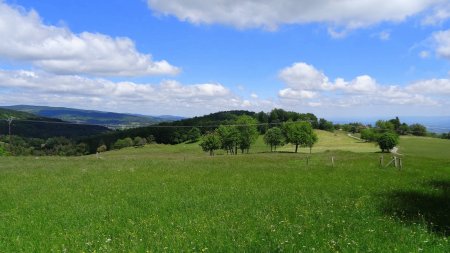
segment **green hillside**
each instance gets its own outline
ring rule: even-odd
[[[9,125],[6,119],[12,118],[11,131],[12,135],[16,135],[24,137],[40,138],[45,139],[52,137],[57,137],[61,136],[73,139],[77,139],[88,136],[97,135],[111,131],[108,128],[94,125],[74,124],[70,124],[59,119],[38,116],[31,113],[18,111],[2,108],[0,108],[0,136],[3,135],[9,134]]]
[[[31,113],[13,110],[2,108],[0,108],[0,120],[9,119],[9,118],[20,119],[38,119],[40,118],[36,115]],[[49,120],[55,120],[53,119],[46,119]]]
[[[48,117],[55,118],[70,122],[98,125],[106,126],[110,128],[118,128],[120,129],[144,126],[167,121],[171,121],[182,118],[179,117],[167,116],[156,117],[152,116],[137,115],[118,113],[97,111],[91,110],[85,110],[70,108],[41,106],[19,105],[9,106],[3,108],[32,113],[44,117]]]

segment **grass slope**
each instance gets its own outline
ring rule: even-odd
[[[449,144],[450,144],[449,140],[426,137],[419,138],[411,136],[402,136],[400,141],[399,148],[399,152],[403,153],[407,156],[416,156],[426,158],[430,158],[439,159],[445,157],[450,158],[450,148]]]
[[[379,153],[339,151],[339,143],[348,150],[360,151],[374,147],[360,144],[342,134],[336,135],[320,132],[321,140],[315,150],[330,150],[311,154],[310,165],[306,165],[305,154],[281,153],[254,153],[246,155],[208,157],[196,144],[166,145],[148,145],[143,148],[131,148],[102,154],[102,160],[93,156],[73,158],[52,157],[34,158],[1,157],[0,170],[0,247],[2,252],[59,251],[116,252],[179,251],[242,252],[312,251],[375,252],[444,252],[449,250],[449,216],[450,158],[443,153],[435,154],[433,159],[417,156],[413,147],[425,141],[430,149],[434,148],[433,139],[413,138],[401,142],[405,166],[403,171],[378,166]],[[331,167],[330,156],[336,156],[336,167]],[[267,152],[260,139],[256,148]],[[450,142],[441,144],[449,149]]]

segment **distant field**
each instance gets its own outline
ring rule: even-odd
[[[281,153],[270,153],[260,139],[250,154],[234,156],[222,154],[211,157],[201,151],[198,144],[162,145],[148,145],[143,148],[132,148],[104,153],[100,160],[93,156],[71,158],[57,157],[0,157],[0,252],[47,252],[56,251],[81,252],[143,252],[147,251],[192,252],[313,252],[448,252],[450,229],[450,142],[445,140],[411,137],[401,138],[400,148],[405,166],[403,172],[392,168],[379,168],[379,151],[373,144],[361,143],[340,133],[319,132],[319,140],[307,165],[306,157],[309,150],[302,148],[300,154],[286,153],[293,150],[291,146],[281,147]],[[335,168],[331,163],[331,156],[336,158]]]
[[[441,139],[425,137],[420,138],[411,136],[402,136],[399,146],[399,152],[403,153],[407,156],[415,156],[440,159],[441,158],[450,158],[450,141],[445,139]]]

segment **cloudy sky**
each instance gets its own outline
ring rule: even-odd
[[[444,0],[220,0],[113,0],[109,1],[75,0],[0,0],[0,105],[26,104],[70,107],[155,115],[166,114],[192,116],[223,110],[242,109],[256,111],[268,111],[275,107],[302,112],[312,112],[322,117],[405,116],[450,116],[450,0]]]

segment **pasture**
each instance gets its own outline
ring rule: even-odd
[[[339,132],[335,134],[319,131],[319,142],[309,156],[309,150],[302,148],[300,154],[288,153],[293,150],[290,146],[281,147],[277,153],[270,153],[260,139],[249,154],[233,156],[221,152],[213,158],[202,152],[198,144],[156,145],[105,152],[99,160],[95,156],[75,157],[0,157],[0,252],[196,252],[315,252],[447,252],[450,248],[450,142],[446,140],[412,137],[401,138],[399,152],[403,154],[404,170],[380,167],[378,149],[372,144],[359,142]],[[335,167],[331,163],[331,157],[335,157]]]

